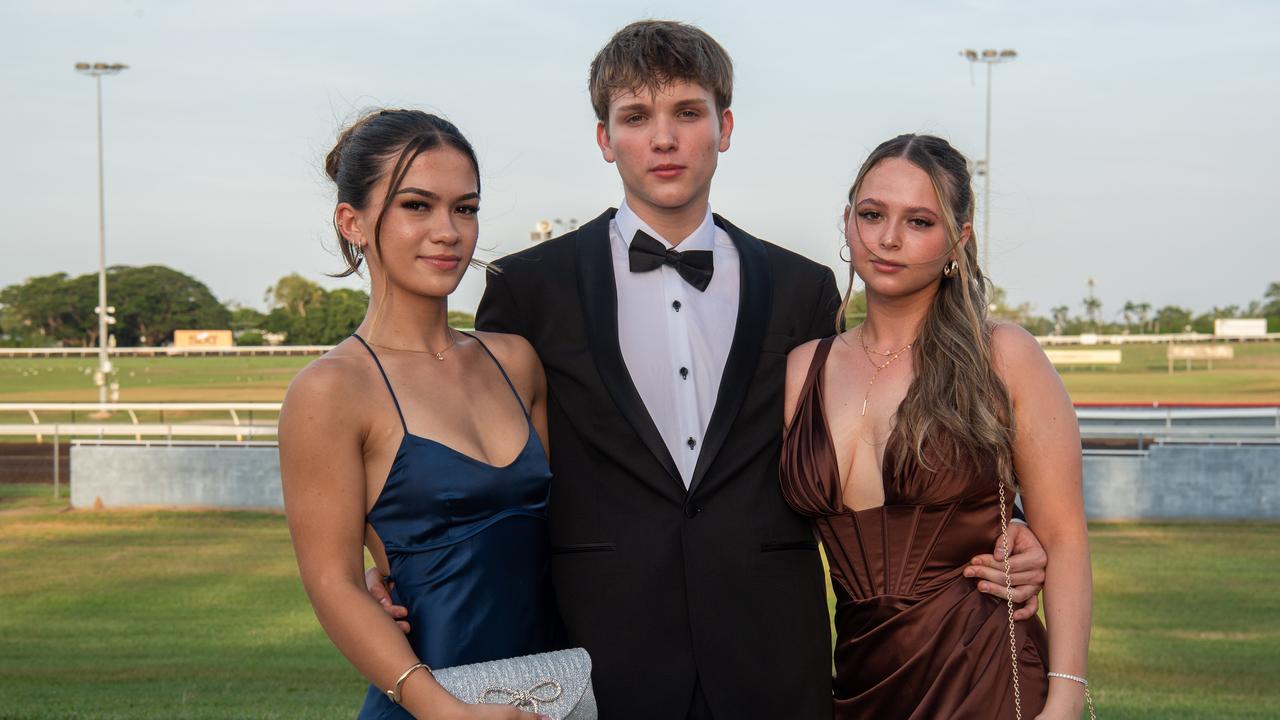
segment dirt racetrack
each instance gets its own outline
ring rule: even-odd
[[[42,443],[28,442],[0,442],[0,483],[52,483],[54,478],[53,467],[53,444],[49,442]],[[69,446],[63,442],[60,446],[61,479],[65,484],[70,476],[70,457]]]

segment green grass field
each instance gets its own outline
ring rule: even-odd
[[[298,581],[283,516],[236,512],[73,512],[51,497],[47,486],[0,484],[0,718],[352,718],[365,685],[327,641],[314,618]],[[1272,718],[1280,715],[1280,526],[1275,524],[1100,524],[1092,527],[1096,595],[1091,674],[1101,718]]]
[[[1175,371],[1169,374],[1165,345],[1120,345],[1124,358],[1120,365],[1109,368],[1071,368],[1061,372],[1074,402],[1157,402],[1166,403],[1192,402],[1203,403],[1280,403],[1280,343],[1238,343],[1234,345],[1235,360],[1215,362],[1211,372],[1202,361],[1194,363],[1192,371],[1183,370],[1183,363],[1175,363]]]
[[[1120,366],[1066,369],[1061,373],[1075,402],[1159,402],[1280,403],[1280,343],[1236,343],[1234,360],[1217,362],[1210,372],[1199,362],[1192,371],[1167,372],[1164,345],[1122,345],[1123,361]],[[116,359],[123,402],[279,401],[293,375],[313,358],[303,357],[179,357],[131,358]],[[6,359],[0,360],[0,402],[94,402],[97,397],[91,374],[97,359]]]
[[[113,359],[121,389],[121,400],[128,402],[279,402],[292,377],[314,357],[230,357],[122,357]],[[0,402],[97,402],[97,393],[92,374],[97,362],[96,358],[0,359]]]

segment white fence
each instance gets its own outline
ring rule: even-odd
[[[1263,335],[1220,335],[1192,332],[1194,333],[1108,335],[1096,334],[1049,336],[1037,336],[1037,340],[1044,346],[1063,345],[1110,345],[1137,344],[1195,343],[1214,342],[1253,342],[1280,341],[1280,333],[1270,333]]]
[[[0,436],[33,438],[53,444],[54,497],[61,494],[60,446],[66,442],[78,447],[120,445],[160,448],[205,447],[210,451],[230,447],[257,448],[257,464],[275,462],[274,453],[263,457],[263,447],[274,447],[280,403],[0,403]],[[1242,465],[1240,472],[1253,478],[1280,447],[1280,407],[1109,407],[1085,406],[1076,408],[1082,436],[1091,449],[1085,452],[1087,469],[1108,483],[1108,505],[1092,511],[1097,518],[1148,512],[1132,502],[1115,499],[1137,471],[1121,463],[1142,460],[1157,450],[1167,455],[1176,447],[1189,458],[1208,458],[1209,465],[1189,469],[1187,473],[1218,472],[1214,453],[1228,449],[1223,446],[1238,446],[1242,453],[1265,453]],[[250,463],[256,469],[245,476],[254,478],[256,498],[262,494],[262,468]],[[220,483],[238,487],[243,479],[219,470]],[[51,418],[58,414],[75,416],[74,423]],[[1178,464],[1172,460],[1159,467],[1162,474]],[[166,421],[143,421],[146,416],[163,417]],[[240,458],[241,453],[228,450],[228,457]],[[1189,478],[1187,487],[1201,488]],[[1269,469],[1262,475],[1275,475]]]
[[[109,349],[109,355],[117,357],[214,356],[289,356],[321,355],[331,349],[332,345],[301,345],[295,346],[279,345],[281,346],[187,347],[117,347]],[[97,358],[99,350],[95,347],[40,347],[36,348],[0,348],[0,358]]]
[[[274,437],[276,432],[275,416],[279,413],[281,403],[0,403],[0,413],[26,413],[30,423],[0,423],[0,436],[35,436],[40,443],[45,435],[59,438],[86,437],[133,436],[137,442],[146,437],[234,437],[237,441],[255,437]],[[165,422],[165,413],[226,413],[226,422],[189,421]],[[72,417],[85,416],[89,421],[56,422],[46,419],[52,413],[70,413]],[[138,412],[158,414],[159,422],[142,422]],[[128,421],[105,422],[112,415],[128,417]],[[256,419],[254,414],[266,414],[274,416],[268,421]]]
[[[51,442],[53,446],[54,497],[59,497],[61,482],[61,446],[63,442],[93,439],[102,443],[141,444],[191,444],[210,439],[213,445],[233,444],[250,445],[275,443],[279,403],[0,403],[0,415],[26,415],[28,422],[0,422],[0,437],[34,437],[38,443]],[[76,420],[69,422],[50,420],[48,415],[69,413]],[[160,422],[143,422],[138,413],[159,415]],[[215,418],[183,419],[182,414],[215,414]],[[164,421],[166,413],[180,415],[176,420]],[[108,421],[112,416],[128,420]],[[271,416],[268,420],[256,416],[264,414]],[[215,419],[225,412],[225,420]]]
[[[46,438],[132,438],[136,442],[151,439],[228,438],[237,441],[274,438],[281,403],[0,403],[0,415],[25,415],[28,422],[0,422],[0,436],[34,437],[41,442]],[[1086,440],[1144,436],[1152,439],[1226,441],[1235,438],[1248,442],[1267,441],[1280,442],[1280,406],[1217,407],[1115,407],[1083,406],[1075,408],[1083,436]],[[73,422],[51,420],[47,416],[54,413],[71,414],[76,418]],[[158,415],[159,420],[142,421],[138,413]],[[206,417],[225,414],[225,420]],[[181,417],[194,414],[205,415],[201,418]],[[166,419],[166,413],[179,417]]]
[[[319,356],[332,349],[334,345],[265,345],[261,346],[184,346],[111,347],[108,355],[120,357],[248,356]],[[35,347],[31,348],[0,348],[0,358],[96,358],[100,349],[96,347]],[[473,332],[473,327],[454,328],[464,332]]]
[[[1280,407],[1268,406],[1240,407],[1095,407],[1085,406],[1076,408],[1082,438],[1086,443],[1105,444],[1109,442],[1134,443],[1139,450],[1158,444],[1271,445],[1280,445]]]
[[[1234,342],[1280,341],[1280,333],[1270,333],[1263,335],[1217,335],[1204,333],[1162,334],[1040,336],[1036,339],[1044,346],[1067,345],[1101,345]],[[251,356],[318,356],[332,349],[333,345],[281,345],[277,346],[191,347],[119,347],[110,349],[109,354],[118,357]],[[95,347],[43,347],[39,348],[0,348],[0,358],[96,358],[99,350]],[[458,328],[470,332],[473,328]]]

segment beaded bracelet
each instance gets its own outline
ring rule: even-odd
[[[1055,677],[1074,681],[1083,685],[1087,688],[1089,685],[1087,679],[1079,676],[1063,673],[1051,672],[1047,672],[1048,677]]]

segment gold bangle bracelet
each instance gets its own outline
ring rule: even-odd
[[[386,695],[394,704],[399,705],[401,702],[401,693],[402,687],[407,678],[414,672],[419,669],[425,669],[428,673],[432,672],[430,667],[422,663],[417,663],[409,668],[400,675],[392,689],[386,691]]]

